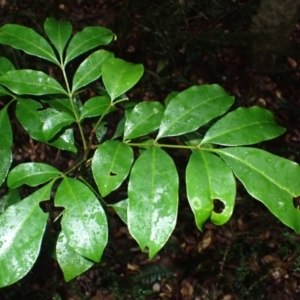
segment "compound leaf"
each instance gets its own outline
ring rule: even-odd
[[[36,186],[46,182],[60,175],[62,173],[55,168],[49,165],[42,163],[32,162],[24,163],[20,164],[11,170],[8,176],[7,183],[8,187],[12,189],[20,186],[24,184],[31,186]]]
[[[108,235],[108,227],[105,213],[97,198],[87,186],[81,182],[77,180],[65,177],[59,186],[54,201],[56,206],[61,206],[65,208],[61,224],[69,246],[73,248],[77,253],[93,261],[98,262],[100,261],[103,251],[107,243]]]
[[[300,166],[294,162],[277,156],[260,149],[245,147],[234,147],[217,150],[215,150],[224,160],[233,171],[237,178],[242,182],[249,194],[266,205],[271,212],[285,224],[293,229],[300,234],[300,225],[299,220],[300,216],[300,212],[293,204],[293,197],[298,197],[300,194],[300,186],[299,182],[300,174]]]
[[[130,63],[118,58],[112,58],[104,63],[102,70],[102,77],[104,85],[111,98],[111,102],[119,96],[123,94],[135,85],[139,80],[143,74],[144,70],[143,65],[139,64],[134,64]]]
[[[50,199],[50,195],[52,183],[49,183],[18,203],[10,206],[0,215],[0,225],[1,229],[0,236],[0,288],[14,283],[26,275],[32,267],[36,260],[40,251],[41,244],[47,221],[49,215],[42,211],[39,205],[41,201]]]
[[[55,54],[52,48],[46,40],[40,35],[33,30],[27,27],[19,25],[13,24],[6,24],[0,28],[0,43],[3,44],[12,46],[13,48],[22,50],[27,53],[38,57],[43,58],[58,65],[59,63]]]
[[[92,170],[94,178],[102,197],[104,197],[120,186],[127,176],[129,172],[133,162],[133,152],[131,147],[119,141],[106,141],[97,149],[94,155],[92,162]]]
[[[189,132],[194,131],[211,120],[225,113],[234,102],[234,97],[230,96],[217,84],[208,85],[194,86],[183,91],[171,99],[165,111],[163,119],[162,119],[157,139],[162,137],[180,135]]]
[[[194,151],[190,157],[186,170],[186,181],[187,197],[195,217],[197,227],[202,230],[205,222],[210,218],[213,223],[217,225],[221,225],[227,222],[230,218],[232,214],[235,202],[236,186],[233,174],[230,168],[218,157],[213,154],[203,151]],[[214,201],[220,200],[224,206],[222,212],[218,213],[214,211]]]
[[[166,152],[159,148],[155,147],[151,147],[143,152],[138,158],[133,166],[130,177],[128,189],[128,197],[129,195],[127,216],[128,220],[128,227],[131,234],[136,240],[142,250],[149,247],[149,257],[153,258],[156,253],[164,246],[171,234],[175,226],[176,222],[178,207],[178,174],[174,162]]]
[[[276,124],[274,117],[270,111],[255,106],[250,108],[239,108],[234,111],[229,113],[209,128],[200,144],[210,143],[222,145],[233,146],[254,144],[263,141],[276,137],[283,133],[285,129]]]
[[[126,116],[125,129],[124,138],[129,139],[139,137],[148,133],[150,133],[158,129],[164,112],[164,107],[161,103],[157,102],[141,102],[135,106],[133,110]]]

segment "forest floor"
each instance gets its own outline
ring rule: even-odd
[[[205,300],[218,299],[228,300],[239,299],[300,299],[300,236],[285,226],[268,211],[264,205],[249,196],[239,185],[234,213],[229,223],[218,227],[210,223],[206,223],[204,232],[198,231],[186,199],[182,196],[177,225],[167,244],[153,260],[149,261],[146,254],[141,252],[136,243],[129,235],[126,225],[111,211],[109,244],[100,263],[96,264],[87,272],[68,283],[64,282],[62,273],[57,263],[50,255],[45,243],[40,256],[34,267],[26,277],[12,286],[0,290],[0,299],[6,300],[21,299],[91,300],[154,299],[201,299]],[[248,106],[257,105],[269,109],[273,112],[278,123],[287,129],[285,134],[275,140],[258,145],[275,154],[300,162],[300,86],[299,82],[300,72],[299,62],[287,57],[270,57],[268,64],[258,66],[250,50],[239,47],[225,47],[214,41],[201,43],[196,38],[198,33],[217,30],[229,31],[248,28],[253,8],[249,6],[250,1],[202,1],[207,6],[198,9],[194,1],[144,1],[119,1],[115,0],[81,1],[28,1],[2,1],[0,3],[0,26],[7,23],[21,24],[40,31],[45,17],[63,18],[71,21],[75,31],[95,24],[113,29],[118,38],[109,48],[116,56],[135,63],[142,63],[146,70],[143,79],[130,93],[135,99],[163,101],[170,91],[183,89],[195,84],[218,83],[230,94],[235,96],[237,106]],[[24,151],[30,152],[30,141],[15,137],[15,142]],[[55,155],[49,152],[49,159],[55,159]],[[32,64],[29,57],[25,64]],[[64,157],[64,164],[70,158]]]

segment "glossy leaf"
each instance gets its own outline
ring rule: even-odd
[[[157,102],[141,102],[135,106],[133,110],[130,112],[126,118],[125,126],[125,130],[124,137],[127,139],[135,138],[152,132],[158,129],[164,112],[164,107],[161,103]]]
[[[54,79],[48,75],[40,71],[30,70],[13,70],[5,73],[0,77],[0,84],[4,86],[15,93],[19,95],[29,94],[32,95],[59,94],[68,94],[59,83]]]
[[[227,222],[230,218],[232,214],[235,202],[236,186],[233,174],[230,168],[218,157],[213,154],[203,151],[194,151],[191,155],[186,170],[186,181],[187,197],[195,217],[196,225],[202,231],[204,223],[210,219],[215,225],[221,225]],[[214,210],[214,200],[218,200],[222,202],[224,208],[221,213],[216,213]]]
[[[43,106],[38,102],[33,100],[27,99],[23,99],[19,98],[16,109],[16,115],[18,120],[29,134],[33,138],[37,140],[42,142],[47,143],[47,140],[42,129],[45,121],[51,116],[57,114],[57,111],[50,108],[44,110],[40,110]],[[68,129],[61,135],[55,140],[50,142],[49,144],[63,150],[67,150],[76,153],[77,150],[74,144],[74,137],[72,129]]]
[[[115,131],[114,135],[113,135],[112,139],[116,139],[120,137],[124,134],[125,126],[126,118],[123,116],[120,120]]]
[[[194,86],[183,91],[173,98],[172,98],[165,111],[160,127],[157,139],[162,137],[180,135],[189,132],[194,131],[211,120],[225,113],[234,102],[234,98],[226,93],[223,88],[222,89],[218,84]]]
[[[107,141],[96,149],[92,162],[92,170],[94,178],[102,197],[104,197],[120,186],[127,176],[129,172],[133,162],[133,152],[131,147],[119,141]]]
[[[4,213],[0,215],[0,226],[1,230],[0,235],[0,288],[14,283],[22,278],[29,272],[36,260],[40,251],[41,244],[47,221],[49,215],[42,211],[39,205],[41,201],[49,199],[52,185],[52,183],[40,189],[18,203],[7,208]]]
[[[273,214],[280,219],[283,223],[292,228],[298,233],[300,233],[300,211],[293,206],[293,197],[298,197],[300,194],[300,186],[299,182],[300,174],[300,166],[294,162],[288,160],[259,149],[244,147],[233,147],[217,150],[215,150],[225,161],[233,171],[236,176],[243,184],[250,195],[264,203]]]
[[[59,113],[54,114],[45,120],[44,124],[42,129],[44,133],[44,135],[47,141],[51,139],[65,127],[75,122],[75,118],[68,113],[63,112],[59,112]]]
[[[96,129],[95,134],[98,141],[98,143],[102,143],[104,138],[107,133],[108,129],[106,120],[102,122],[101,121],[99,125]],[[96,125],[97,124],[93,124],[94,128]]]
[[[75,34],[68,45],[66,54],[65,63],[67,63],[76,57],[83,53],[93,49],[94,48],[101,45],[106,45],[110,43],[114,36],[113,32],[106,28],[98,26],[90,26]]]
[[[9,169],[11,165],[12,159],[12,154],[10,149],[6,148],[0,148],[0,162],[1,160],[0,169],[0,186],[4,181],[7,175]]]
[[[7,184],[9,188],[15,188],[20,186],[24,184],[31,186],[36,186],[46,182],[60,175],[62,173],[55,168],[49,165],[42,163],[32,162],[27,163],[23,163],[18,165],[10,171],[9,176],[8,174]]]
[[[83,120],[84,118],[100,116],[111,106],[110,98],[106,96],[98,96],[94,97],[85,102],[83,106],[81,111],[80,120]]]
[[[70,38],[72,31],[72,26],[70,22],[68,21],[58,21],[53,18],[47,18],[44,24],[44,28],[45,32],[57,50],[59,54],[60,57],[62,58],[65,46]]]
[[[10,206],[17,203],[21,200],[19,190],[17,189],[10,189],[7,194],[3,195],[0,199],[0,213],[2,213]]]
[[[144,70],[143,65],[139,64],[134,64],[130,63],[118,58],[114,58],[105,62],[102,68],[102,77],[104,85],[111,98],[111,102],[118,97],[123,94],[135,85],[139,80],[143,74]]]
[[[127,199],[120,201],[114,204],[111,204],[107,206],[113,207],[115,211],[117,214],[126,225],[127,223],[127,213],[128,203],[128,199]]]
[[[64,278],[66,282],[68,282],[79,275],[83,273],[93,266],[93,262],[92,262],[79,254],[71,247],[69,245],[66,236],[62,230],[58,238],[56,246],[56,254],[57,260],[63,272]]]
[[[128,194],[129,198],[127,215],[128,219],[128,226],[130,233],[136,240],[143,251],[148,246],[150,260],[164,246],[171,234],[175,226],[176,222],[178,207],[178,174],[174,162],[166,152],[159,148],[153,147],[143,152],[138,158],[133,166],[130,177],[128,189]]]
[[[77,90],[86,85],[94,81],[100,77],[102,73],[102,66],[105,61],[114,57],[114,54],[110,52],[104,50],[100,50],[93,53],[82,62],[75,73],[73,80],[72,89],[73,94],[76,90]]]
[[[202,144],[207,143],[211,143],[215,144],[233,146],[254,144],[263,141],[271,139],[280,135],[285,131],[285,129],[276,124],[274,117],[270,111],[255,106],[250,108],[239,108],[234,111],[229,113],[221,119],[216,122],[206,133],[202,141]]]
[[[0,72],[0,76],[5,73],[12,70],[15,70],[15,68],[13,64],[12,65],[11,61],[4,57],[0,57],[0,67],[1,65]]]
[[[12,161],[12,154],[11,150],[12,144],[12,131],[10,122],[9,117],[7,111],[7,106],[6,106],[1,110],[0,111],[0,132],[1,130],[0,139],[0,187],[4,181],[6,177]]]
[[[61,224],[62,225],[62,229],[67,239],[69,246],[73,248],[77,253],[87,258],[96,262],[99,262],[108,239],[108,228],[106,216],[97,198],[87,186],[80,181],[66,177],[59,186],[54,201],[56,206],[61,206],[65,208]]]
[[[33,30],[27,27],[19,25],[13,24],[6,24],[0,28],[0,44],[11,45],[13,48],[22,50],[27,53],[38,57],[43,58],[58,65],[59,63],[54,52],[52,48],[46,40],[40,35]]]
[[[56,110],[71,114],[73,114],[73,109],[69,99],[67,98],[59,98],[55,99],[47,100],[42,100],[43,103],[47,103],[50,106]]]
[[[5,96],[9,95],[13,96],[10,92],[1,86],[0,87],[0,98],[1,96]]]

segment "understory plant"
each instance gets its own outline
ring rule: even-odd
[[[185,180],[186,194],[198,228],[202,230],[207,220],[219,226],[230,220],[235,203],[236,191],[236,180],[240,181],[251,196],[265,204],[270,211],[288,226],[300,233],[299,210],[293,205],[293,198],[300,195],[300,168],[298,164],[249,145],[274,138],[283,133],[285,129],[276,124],[272,113],[259,107],[241,108],[229,111],[235,100],[216,84],[192,86],[180,92],[172,92],[163,103],[155,101],[131,101],[126,94],[141,78],[144,70],[142,65],[130,63],[115,57],[113,53],[98,47],[110,43],[116,36],[108,29],[97,26],[87,27],[73,35],[70,22],[47,18],[44,24],[45,38],[28,27],[12,24],[6,24],[0,28],[0,43],[37,57],[37,66],[46,65],[39,63],[45,59],[49,70],[55,69],[56,78],[43,71],[28,69],[16,69],[11,61],[4,57],[0,57],[0,184],[6,192],[1,198],[0,233],[0,288],[12,284],[27,274],[38,257],[47,225],[52,220],[57,223],[56,258],[67,282],[85,271],[95,262],[99,262],[108,240],[107,208],[113,209],[127,225],[130,233],[143,251],[147,251],[152,259],[168,240],[177,222],[180,181]],[[53,149],[53,154],[69,153],[74,163],[57,168],[42,161],[30,161],[18,163],[13,160],[13,140],[17,138],[12,128],[17,128],[21,125],[32,139]],[[181,161],[180,155],[186,163],[185,177],[180,180],[174,161]],[[121,187],[120,200],[106,201],[108,195]],[[70,70],[79,63],[78,56],[87,54],[73,74]],[[21,200],[19,192],[25,185],[28,196]],[[221,203],[221,209],[215,210],[215,202]],[[91,83],[98,88],[91,91]],[[55,210],[56,219],[50,218]],[[118,122],[117,126],[108,122]],[[52,205],[42,205],[46,201]]]

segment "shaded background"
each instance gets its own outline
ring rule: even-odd
[[[9,23],[16,23],[30,27],[43,34],[43,23],[46,17],[69,20],[73,23],[74,33],[88,26],[98,25],[107,27],[114,31],[119,38],[106,48],[115,53],[117,57],[144,65],[145,73],[142,79],[130,93],[130,97],[140,100],[163,100],[171,91],[184,89],[194,84],[218,83],[236,98],[236,106],[247,106],[257,105],[271,110],[279,124],[287,128],[286,133],[276,140],[263,143],[258,145],[275,154],[300,162],[299,89],[300,30],[299,25],[300,1],[282,0],[165,0],[141,1],[137,0],[59,1],[26,0],[22,1],[0,0],[0,26]],[[197,230],[187,201],[182,191],[178,223],[168,243],[153,261],[149,261],[129,235],[126,226],[110,211],[110,240],[101,263],[97,264],[89,271],[68,283],[64,282],[61,271],[51,255],[51,237],[45,237],[41,254],[32,271],[23,279],[12,286],[0,290],[0,299],[163,299],[300,299],[300,279],[299,236],[284,226],[261,204],[250,197],[240,186],[233,218],[225,226],[217,227],[208,222],[203,233]],[[0,45],[0,54],[9,58],[18,68],[33,68],[56,73],[55,68],[23,53]],[[40,161],[45,155],[42,150],[33,150],[38,144],[18,133],[14,138],[14,155],[25,161]],[[47,153],[47,159],[54,164],[67,164],[71,157],[66,156],[57,161],[54,153]],[[179,172],[184,173],[184,163],[178,159]],[[70,73],[75,69],[80,60],[72,62]]]

